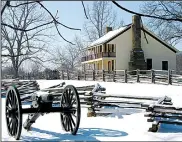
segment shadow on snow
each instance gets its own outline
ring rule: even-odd
[[[108,129],[96,128],[82,128],[78,129],[77,135],[72,135],[69,133],[63,134],[55,132],[53,132],[45,130],[37,129],[39,128],[33,128],[32,126],[32,131],[38,132],[43,134],[38,134],[38,136],[37,137],[33,135],[31,136],[21,136],[21,138],[20,139],[24,141],[35,141],[42,140],[55,141],[60,140],[58,141],[67,140],[76,141],[80,140],[93,141],[100,141],[95,138],[96,137],[116,137],[127,136],[128,134],[128,133],[121,131]],[[41,135],[49,135],[49,138],[44,138],[38,137]]]
[[[182,126],[178,125],[170,124],[161,124],[158,130],[158,132],[163,133],[181,133],[182,131]]]

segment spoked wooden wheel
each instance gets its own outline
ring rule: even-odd
[[[63,93],[61,99],[60,106],[66,110],[66,111],[61,112],[61,121],[62,127],[66,132],[70,131],[72,135],[76,135],[77,131],[79,127],[80,121],[81,112],[79,96],[77,91],[75,87],[71,85],[69,85],[64,88]]]
[[[5,114],[7,127],[9,135],[14,137],[17,140],[19,140],[21,134],[22,124],[22,108],[19,94],[17,89],[16,88],[11,86],[11,87],[8,88],[6,96],[6,103]]]

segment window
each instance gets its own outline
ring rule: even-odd
[[[162,70],[168,70],[168,61],[162,61]]]
[[[100,45],[100,52],[102,52],[102,45]]]
[[[104,48],[104,52],[107,52],[107,49],[105,44]]]
[[[108,44],[108,52],[112,51],[110,49],[110,44]]]
[[[114,60],[112,60],[112,71],[114,71]]]
[[[152,68],[152,59],[147,59],[147,70],[151,70]]]
[[[112,52],[114,52],[114,44],[112,44]]]

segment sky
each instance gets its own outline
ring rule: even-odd
[[[66,39],[71,40],[74,38],[75,34],[76,34],[82,37],[83,35],[83,24],[86,20],[83,7],[81,1],[53,1],[55,2],[49,1],[43,1],[44,5],[55,15],[58,9],[58,13],[59,21],[68,26],[70,26],[75,28],[79,28],[82,30],[80,31],[75,31],[59,26],[61,32]],[[127,24],[131,23],[131,21],[132,15],[128,13],[123,11],[118,8],[113,4],[112,3],[113,8],[117,13],[117,15],[122,15],[117,17],[119,18],[117,19],[123,19],[126,25]],[[139,1],[138,2],[136,1],[125,1],[121,2],[118,2],[127,8],[131,9],[135,9],[137,12],[139,9],[139,4],[143,3]],[[84,1],[85,8],[87,5],[91,5],[93,1]],[[60,40],[60,45],[64,44],[66,43],[62,40]]]
[[[59,17],[59,22],[60,22],[68,26],[81,29],[81,31],[77,31],[68,29],[59,25],[59,29],[64,38],[72,42],[76,34],[78,36],[83,38],[83,25],[86,20],[83,7],[81,1],[43,1],[44,6],[54,15],[56,15],[58,9],[58,13],[57,17]],[[125,24],[127,24],[131,23],[132,19],[132,14],[130,14],[118,8],[113,4],[112,3],[113,8],[116,12],[119,20],[123,20]],[[49,46],[49,50],[52,51],[53,54],[56,54],[55,49],[62,47],[68,43],[66,42],[58,35],[55,39]],[[140,1],[120,1],[119,4],[121,4],[125,7],[131,9],[135,9],[137,13],[138,11],[139,13],[139,7],[142,2]],[[92,5],[93,1],[84,1],[84,3],[85,7],[90,6]],[[50,64],[46,64],[47,67],[56,68],[55,64],[54,64],[48,63]],[[57,34],[57,31],[54,28],[51,30]]]
[[[86,20],[83,7],[81,1],[43,1],[44,6],[54,15],[56,15],[58,9],[58,14],[59,20],[60,22],[68,26],[81,29],[81,31],[76,31],[68,29],[59,25],[59,29],[64,38],[70,41],[73,41],[75,35],[77,35],[83,38],[83,25]],[[132,21],[132,17],[133,15],[120,9],[116,6],[110,1],[113,7],[113,8],[116,12],[119,19],[120,21],[121,19],[123,20],[125,24],[130,24]],[[140,12],[140,7],[143,3],[143,1],[117,1],[119,4],[128,9],[133,10],[136,12]],[[52,41],[51,44],[47,45],[50,51],[54,54],[55,54],[55,49],[58,48],[63,47],[67,44],[60,36],[56,36],[55,39],[57,40]],[[90,7],[93,1],[84,1],[85,7],[88,5]],[[181,51],[182,51],[182,44],[178,44],[177,46],[174,46]],[[26,65],[28,70],[31,65],[29,64],[28,66],[26,62],[25,61],[25,66],[23,65],[25,68]],[[51,32],[57,34],[57,32],[54,27]],[[50,64],[46,67],[55,67],[55,65],[52,65]]]
[[[62,34],[66,39],[70,41],[73,40],[73,39],[76,34],[82,37],[83,37],[83,24],[86,19],[84,13],[84,9],[83,9],[81,1],[53,1],[55,2],[49,1],[44,1],[43,4],[55,15],[58,9],[58,13],[59,21],[66,25],[71,27],[78,28],[82,29],[82,31],[75,31],[59,26],[59,28]],[[140,12],[140,6],[142,5],[143,1],[118,1],[118,3],[126,8],[127,8],[136,12]],[[117,13],[117,15],[120,15],[119,20],[120,18],[124,20],[125,24],[127,24],[131,23],[132,19],[132,14],[126,12],[120,9],[113,4],[112,3],[113,8]],[[56,39],[57,39],[57,42],[55,42],[52,44],[52,48],[53,46],[60,47],[58,46],[63,46],[67,43],[65,41],[61,39],[62,38],[58,36]],[[93,4],[92,3],[92,1],[84,1],[85,6]],[[175,47],[178,49],[182,51],[182,44],[179,44]]]

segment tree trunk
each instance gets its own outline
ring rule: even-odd
[[[18,78],[19,77],[18,68],[14,67],[14,78]]]

